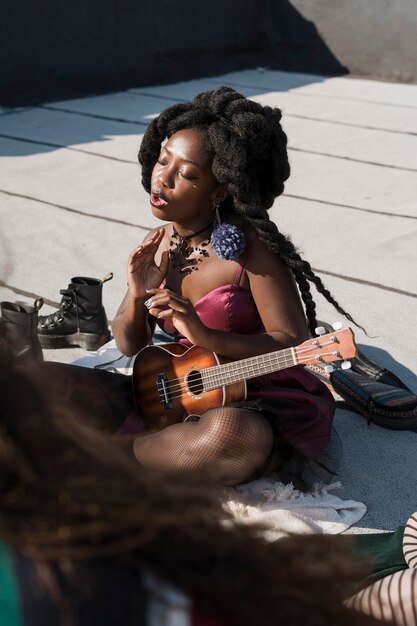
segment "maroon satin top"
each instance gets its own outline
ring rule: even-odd
[[[320,382],[316,376],[302,366],[298,366],[255,378],[247,381],[247,401],[259,400],[261,411],[268,419],[275,432],[285,436],[291,445],[308,457],[316,459],[329,440],[335,407],[335,403],[331,394],[324,384]],[[254,239],[248,245],[239,262],[239,267],[233,283],[221,286],[208,293],[194,304],[195,309],[203,324],[210,328],[245,335],[265,332],[259,313],[251,293],[239,285]],[[191,345],[187,339],[179,335],[172,323],[168,320],[155,320],[163,331],[172,336],[173,341],[178,341],[186,345]]]

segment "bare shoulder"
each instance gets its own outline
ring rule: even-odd
[[[172,227],[171,223],[167,223],[154,228],[149,231],[142,241],[143,244],[152,238],[154,234],[162,228],[165,232],[164,239],[169,238]]]
[[[249,274],[276,277],[281,279],[284,276],[293,276],[283,261],[279,256],[267,247],[266,243],[262,240],[252,231],[252,234],[248,240],[251,246],[246,263],[246,270]]]
[[[250,288],[264,326],[267,331],[282,331],[291,339],[291,344],[297,344],[308,337],[304,311],[294,275],[281,258],[269,249],[264,241],[257,238],[253,243],[246,264],[246,273]]]

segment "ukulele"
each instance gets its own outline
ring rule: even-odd
[[[216,354],[198,346],[189,347],[176,343],[160,344],[143,348],[136,356],[133,367],[133,385],[136,404],[147,431],[152,432],[158,431],[172,424],[185,421],[189,415],[200,414],[209,409],[244,400],[246,396],[246,380],[298,365],[321,365],[355,357],[357,351],[353,331],[349,328],[343,328],[334,332],[310,339],[297,346],[276,351],[236,361],[225,361]],[[350,367],[346,361],[341,367]]]

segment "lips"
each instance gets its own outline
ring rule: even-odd
[[[160,208],[166,206],[168,203],[167,199],[160,193],[153,191],[150,196],[150,202],[152,206]]]

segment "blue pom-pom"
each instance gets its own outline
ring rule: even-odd
[[[214,228],[211,238],[212,249],[219,258],[226,260],[238,260],[245,249],[246,245],[245,234],[235,225],[224,223]]]

